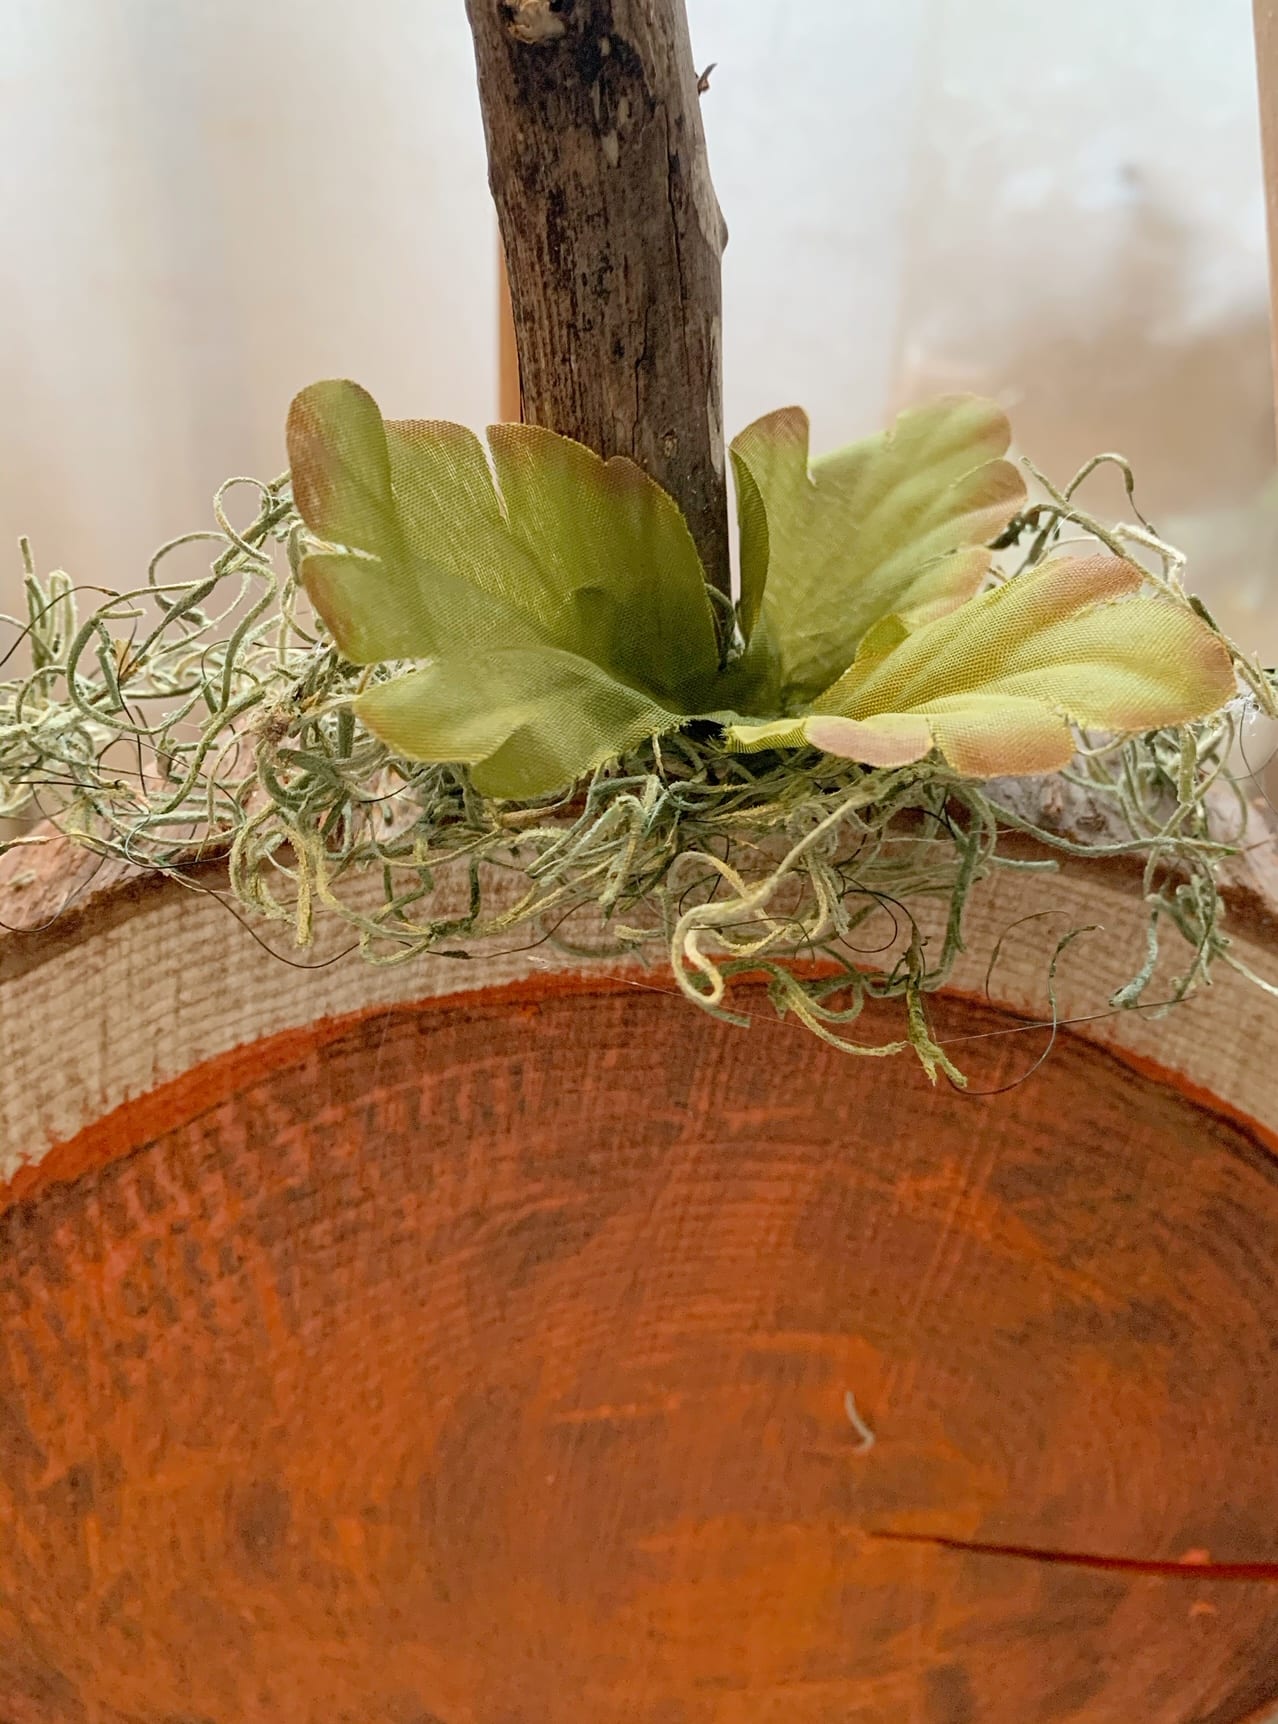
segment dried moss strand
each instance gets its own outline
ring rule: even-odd
[[[1110,835],[1088,845],[1051,831],[937,761],[879,773],[817,753],[726,755],[713,739],[671,735],[600,771],[571,796],[529,806],[485,801],[461,769],[400,760],[354,722],[348,703],[366,673],[342,662],[318,630],[298,581],[299,524],[284,478],[227,480],[214,498],[214,525],[162,545],[137,589],[79,609],[85,595],[59,570],[42,580],[24,543],[25,619],[14,618],[0,689],[0,818],[46,815],[98,852],[180,875],[197,858],[225,856],[233,902],[310,940],[319,917],[346,924],[368,961],[392,965],[515,939],[605,959],[646,952],[669,963],[682,992],[700,1008],[738,1022],[729,988],[744,973],[763,977],[774,1009],[850,1053],[881,1058],[911,1047],[930,1074],[961,1080],[929,1030],[925,996],[944,985],[964,947],[964,914],[972,892],[994,869],[1051,867],[1005,851],[1008,833],[1026,833],[1060,854],[1143,857],[1148,940],[1116,1002],[1136,1006],[1154,974],[1167,927],[1183,942],[1187,961],[1170,994],[1181,999],[1206,980],[1216,959],[1230,961],[1217,874],[1244,826],[1247,798],[1229,766],[1239,715],[1084,751],[1066,778],[1103,811]],[[1096,463],[1030,513],[1034,561],[1071,525],[1122,554],[1152,553],[1170,590],[1179,580],[1178,554],[1140,526],[1107,528],[1080,509],[1074,494]],[[902,1001],[902,1037],[877,1045],[853,1032],[869,1000]],[[942,906],[944,935],[929,948],[916,913],[928,901]],[[212,562],[188,579],[170,573],[196,547],[212,547]],[[1272,682],[1248,660],[1256,704],[1275,711]],[[258,511],[243,528],[231,520],[231,499],[249,491]],[[1233,797],[1238,829],[1223,834],[1217,804]]]

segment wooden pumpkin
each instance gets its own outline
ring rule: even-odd
[[[110,870],[54,842],[0,899],[9,932],[0,944],[5,1197],[0,1693],[13,1724],[90,1720],[675,1720],[1246,1720],[1278,1698],[1278,1567],[1273,1554],[1278,1343],[1271,1268],[1278,1249],[1278,1011],[1233,973],[1165,1021],[1105,1014],[1065,1029],[1031,1081],[1003,1091],[1043,1049],[1043,972],[1053,939],[1025,923],[982,988],[992,942],[1035,910],[1105,923],[1092,963],[1061,975],[1063,1015],[1094,1010],[1117,950],[1141,936],[1138,879],[1117,863],[1068,865],[1046,894],[1042,875],[1005,874],[974,899],[970,954],[934,1021],[978,1093],[932,1088],[909,1062],[849,1059],[774,1016],[760,997],[748,1032],[703,1017],[656,970],[553,967],[540,954],[382,970],[320,950],[297,967],[267,954],[210,894]],[[1278,898],[1258,852],[1230,889],[1239,956],[1278,980]]]
[[[542,947],[373,969],[325,929],[313,950],[273,952],[227,908],[215,864],[182,881],[104,864],[52,837],[0,863],[0,1205],[0,1721],[4,1724],[980,1724],[1256,1724],[1278,1700],[1278,1309],[1278,1008],[1233,969],[1169,1017],[1106,1009],[1145,928],[1139,873],[1119,859],[1065,860],[1056,875],[997,872],[971,899],[967,954],[932,1008],[936,1036],[972,1078],[970,1092],[930,1084],[911,1061],[851,1059],[774,1014],[761,987],[736,986],[748,1030],[697,1013],[659,969],[574,962]],[[678,496],[700,485],[697,543],[722,552],[704,407],[717,401],[717,245],[681,6],[666,0],[611,0],[608,78],[646,73],[674,128],[648,165],[669,196],[572,153],[601,117],[587,83],[541,77],[572,0],[469,0],[521,339],[526,405],[626,439]],[[606,325],[570,367],[546,332],[571,328],[583,256],[603,242],[630,245],[628,291],[656,303],[653,353],[691,316],[670,428],[670,368],[613,358]],[[1278,898],[1271,833],[1260,826],[1227,885],[1235,957],[1278,984]],[[519,205],[549,179],[574,191],[561,255]],[[1062,931],[1098,928],[1060,964],[1055,1034],[1044,979]],[[544,151],[513,154],[513,101]],[[659,268],[672,244],[689,272]]]

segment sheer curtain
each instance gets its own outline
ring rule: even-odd
[[[1231,628],[1262,651],[1278,654],[1278,531],[1263,195],[1249,0],[1072,0],[1068,6],[1026,6],[1019,0],[817,0],[802,7],[689,0],[699,56],[720,61],[705,109],[715,176],[733,235],[725,262],[728,423],[734,425],[784,399],[810,407],[817,448],[872,428],[901,405],[951,387],[993,393],[1010,409],[1021,449],[1062,481],[1093,453],[1118,447],[1135,463],[1144,511],[1194,555],[1194,578]],[[1098,509],[1125,510],[1121,487],[1110,481],[1093,492]]]
[[[5,542],[28,530],[42,564],[63,563],[84,581],[124,582],[163,537],[205,522],[212,488],[232,472],[270,476],[283,469],[282,424],[291,393],[317,376],[354,375],[379,394],[388,410],[486,421],[495,401],[496,290],[493,229],[469,41],[460,0],[8,0],[0,16],[5,100],[0,106],[4,251],[0,289],[7,410],[0,424],[0,521]],[[8,599],[17,557],[5,554],[0,575]]]
[[[905,401],[951,386],[996,392],[1012,410],[1023,449],[1061,478],[1097,449],[1120,446],[1137,466],[1145,510],[1197,553],[1196,579],[1240,635],[1278,651],[1278,508],[1266,490],[1273,466],[1263,214],[1248,0],[1076,0],[1062,8],[1009,0],[688,0],[698,62],[719,61],[704,103],[714,174],[732,235],[725,265],[728,424],[792,399],[810,407],[818,448],[867,431]],[[355,375],[392,410],[485,422],[496,410],[496,252],[462,0],[10,0],[0,13],[0,197],[7,240],[0,268],[6,411],[0,423],[0,527],[5,544],[30,531],[40,560],[102,583],[126,581],[163,536],[204,522],[211,488],[230,472],[276,473],[283,464],[281,422],[291,392],[317,375]],[[11,604],[18,559],[0,556],[0,603]]]

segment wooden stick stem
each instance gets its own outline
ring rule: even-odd
[[[474,41],[494,200],[498,211],[509,279],[524,418],[576,438],[603,454],[633,457],[674,496],[684,510],[712,584],[729,591],[728,533],[721,383],[721,256],[727,237],[708,169],[684,0],[466,0]]]

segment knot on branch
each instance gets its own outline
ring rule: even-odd
[[[567,0],[500,0],[501,9],[506,18],[508,33],[517,40],[529,44],[540,45],[556,40],[566,33],[567,26],[563,16]]]

